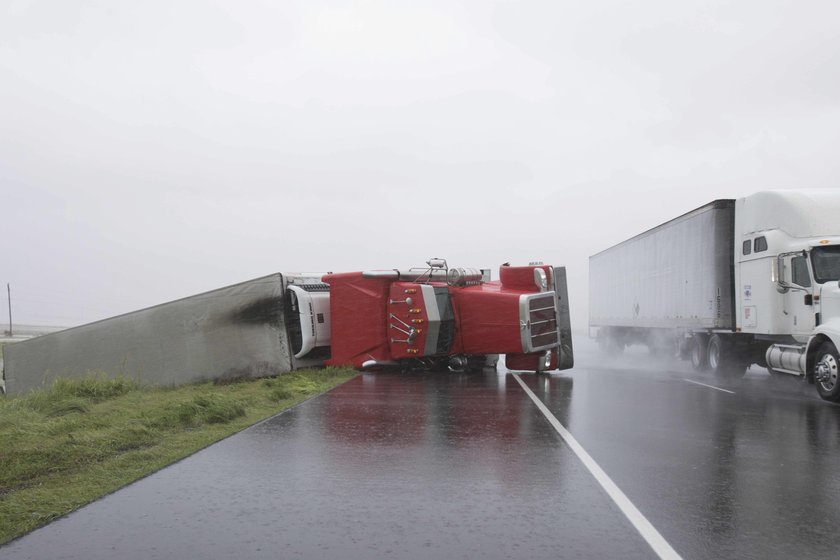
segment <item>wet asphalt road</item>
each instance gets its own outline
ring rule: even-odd
[[[491,372],[480,374],[368,374],[226,440],[1,548],[0,558],[150,559],[155,558],[656,558],[652,549],[510,374]],[[672,547],[685,558],[834,558],[840,556],[840,406],[820,401],[812,387],[792,378],[774,378],[755,368],[742,379],[727,382],[671,364],[660,370],[641,352],[626,359],[607,364],[580,356],[575,370],[546,377],[524,374],[521,378]],[[689,381],[717,386],[728,393]]]

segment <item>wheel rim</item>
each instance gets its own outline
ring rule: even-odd
[[[836,358],[831,354],[824,354],[816,365],[815,372],[815,378],[824,391],[831,391],[837,385],[838,379],[838,363]]]
[[[717,343],[712,342],[709,347],[709,365],[712,370],[717,370],[719,366],[720,356],[720,349]]]
[[[693,367],[698,367],[702,362],[702,349],[700,343],[696,340],[692,347],[691,359]]]

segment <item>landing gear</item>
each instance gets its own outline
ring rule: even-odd
[[[836,402],[840,401],[840,380],[837,375],[840,375],[840,357],[836,348],[832,342],[826,341],[820,347],[816,356],[814,368],[814,380],[819,396],[827,401]]]

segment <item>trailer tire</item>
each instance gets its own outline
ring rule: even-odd
[[[708,369],[708,351],[707,336],[699,334],[693,336],[690,352],[690,357],[693,368],[698,371],[703,371]]]
[[[832,402],[836,402],[840,401],[840,356],[834,344],[829,341],[825,341],[819,348],[815,357],[814,368],[813,370],[815,383],[819,396],[823,399]]]
[[[737,355],[730,342],[716,334],[711,336],[707,349],[708,365],[712,372],[719,377],[730,378],[743,376],[746,372],[747,366],[746,362]]]

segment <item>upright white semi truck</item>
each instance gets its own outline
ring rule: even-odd
[[[752,363],[765,367],[773,374],[795,374],[814,384],[823,399],[840,403],[840,219],[840,189],[760,192],[737,200],[716,200],[590,257],[590,326],[605,352],[619,352],[628,344],[645,344],[655,350],[674,351],[691,362],[696,369],[710,369],[721,375],[742,375]]]

